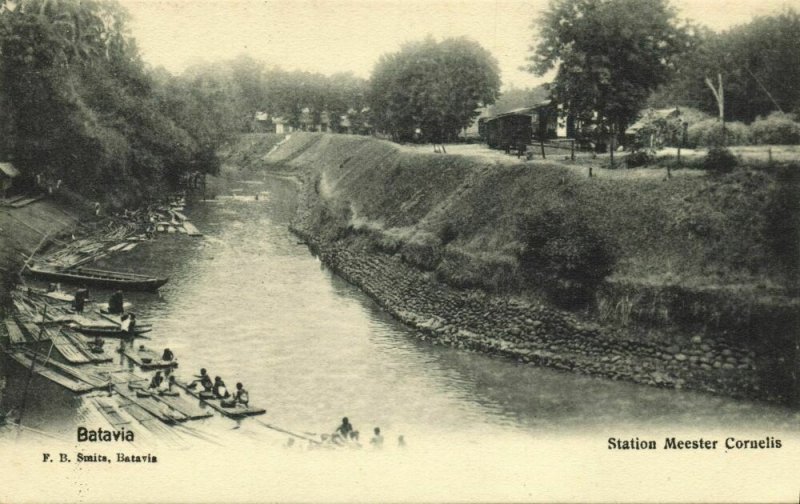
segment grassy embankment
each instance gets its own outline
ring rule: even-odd
[[[484,157],[414,152],[384,141],[361,137],[295,133],[275,150],[276,136],[247,136],[228,156],[229,163],[294,173],[313,187],[312,203],[303,225],[324,240],[341,244],[357,242],[397,257],[449,285],[543,301],[547,289],[537,283],[522,258],[531,241],[525,223],[544,215],[568,215],[562,226],[585,223],[594,238],[606,244],[615,259],[610,276],[599,286],[590,305],[576,314],[619,329],[629,338],[682,344],[697,336],[719,338],[778,358],[795,345],[797,323],[797,245],[786,238],[797,234],[798,210],[790,203],[797,187],[796,179],[780,181],[780,172],[740,168],[727,175],[676,176],[669,180],[650,177],[589,178],[562,162],[495,163]],[[568,236],[570,229],[555,229],[556,233]]]

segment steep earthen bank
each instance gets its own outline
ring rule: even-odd
[[[3,281],[0,287],[0,306],[7,300],[8,289],[18,281],[18,274],[26,258],[42,245],[45,239],[53,239],[62,233],[71,232],[78,224],[82,217],[90,214],[83,205],[60,195],[40,200],[20,208],[0,208],[0,271]]]
[[[617,195],[615,182],[594,187],[559,170],[558,165],[510,167],[482,166],[467,157],[406,155],[390,144],[370,139],[300,134],[259,156],[248,166],[289,173],[305,180],[302,202],[292,229],[310,243],[326,264],[367,293],[394,316],[420,331],[421,337],[438,343],[506,356],[524,362],[658,386],[686,388],[785,402],[795,398],[797,300],[773,284],[743,290],[731,285],[710,284],[700,273],[709,270],[718,281],[721,272],[739,264],[738,279],[749,273],[770,282],[770,251],[751,236],[763,217],[758,210],[773,183],[765,173],[736,175],[755,188],[754,201],[739,192],[739,180],[711,181],[699,179],[658,186],[658,182],[623,182]],[[533,286],[521,286],[515,257],[520,245],[507,221],[509,207],[535,213],[536,203],[523,207],[531,196],[519,187],[527,185],[536,196],[571,199],[607,213],[614,226],[605,224],[604,232],[615,234],[622,250],[615,277],[601,287],[592,309],[573,313],[552,307]],[[447,264],[452,257],[460,257],[462,268],[496,280],[497,284],[459,282]],[[652,215],[620,217],[615,206],[641,203]],[[657,272],[665,264],[683,274],[683,283],[658,281]],[[732,195],[740,199],[734,203],[747,211],[733,211],[730,221],[719,215],[721,201],[730,206]],[[677,202],[677,220],[669,222],[660,206]],[[436,222],[456,223],[459,229],[448,228],[448,240],[434,230]],[[646,269],[648,260],[653,260],[653,274],[644,280],[632,274]],[[763,264],[761,272],[742,262],[744,258]],[[705,233],[685,234],[701,224]],[[670,263],[682,250],[683,260]],[[636,200],[639,189],[648,198]],[[700,219],[710,209],[713,218]],[[714,257],[723,248],[728,255]],[[626,202],[609,201],[630,196]]]

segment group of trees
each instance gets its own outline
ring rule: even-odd
[[[54,182],[58,180],[85,193],[109,192],[122,201],[134,200],[161,187],[175,187],[184,175],[199,171],[214,172],[220,166],[215,153],[219,132],[198,120],[207,113],[201,102],[179,102],[141,62],[135,43],[126,30],[127,14],[117,3],[109,0],[24,0],[0,2],[0,122],[2,126],[0,153],[14,162],[28,178]]]
[[[180,76],[173,79],[176,86],[204,101],[216,111],[217,120],[225,124],[225,131],[250,131],[253,126],[253,117],[256,112],[266,112],[270,118],[281,117],[291,126],[297,129],[320,124],[325,115],[332,130],[337,131],[345,117],[356,128],[365,122],[364,110],[366,106],[366,81],[349,73],[340,73],[329,76],[302,71],[287,71],[277,67],[268,68],[264,63],[243,55],[232,60],[190,67]]]
[[[452,140],[478,116],[477,109],[497,103],[491,110],[496,113],[550,99],[601,135],[623,133],[646,103],[656,106],[688,105],[714,114],[720,104],[708,84],[723,82],[726,119],[748,122],[774,111],[800,112],[800,24],[800,15],[792,10],[719,33],[689,24],[680,25],[667,0],[554,0],[535,25],[536,43],[529,58],[529,71],[541,75],[555,69],[555,80],[544,89],[511,90],[501,97],[498,64],[489,52],[468,38],[416,41],[380,58],[368,81],[343,72],[332,76],[273,68],[244,56],[225,62],[191,67],[179,76],[146,67],[126,29],[127,14],[114,0],[0,0],[0,155],[12,159],[26,173],[43,175],[87,188],[121,187],[141,194],[165,181],[174,186],[186,173],[217,171],[216,149],[234,134],[252,129],[256,111],[280,117],[296,129],[327,122],[332,131],[342,130],[343,119],[357,132],[367,124],[399,141],[422,140],[440,144]]]
[[[653,106],[674,105],[690,106],[717,115],[718,105],[714,96],[705,82],[706,77],[718,85],[718,77],[722,77],[724,93],[724,112],[726,120],[748,122],[775,112],[800,113],[800,88],[796,84],[800,79],[800,14],[793,10],[787,10],[777,15],[757,18],[747,24],[734,27],[722,33],[716,33],[702,27],[691,27],[690,32],[694,43],[680,58],[673,79],[654,94],[651,99]]]
[[[646,104],[657,107],[690,106],[717,116],[722,109],[724,120],[750,121],[773,112],[800,112],[800,87],[796,86],[800,75],[800,17],[796,11],[788,10],[776,16],[757,18],[750,23],[718,34],[699,25],[678,23],[675,12],[666,0],[553,0],[549,8],[534,26],[536,42],[529,58],[529,71],[541,76],[555,68],[555,78],[549,86],[551,97],[584,125],[589,125],[595,134],[614,138],[624,132]]]

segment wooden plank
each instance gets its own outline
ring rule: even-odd
[[[201,232],[191,223],[187,221],[183,221],[183,226],[186,230],[188,235],[191,236],[203,236]]]
[[[104,372],[102,374],[109,377],[114,385],[127,385],[131,383],[143,383],[146,387],[146,382],[150,382],[148,378],[137,374],[131,370],[123,369],[124,370],[119,370]]]
[[[109,248],[108,250],[112,252],[115,251],[122,249],[128,245],[128,243],[127,242],[123,242]]]
[[[37,358],[37,363],[34,367],[34,373],[59,385],[64,387],[73,392],[80,393],[91,391],[95,388],[86,383],[64,375],[52,369],[42,366],[41,358]],[[27,369],[31,368],[32,361],[27,355],[22,352],[12,352],[8,354],[12,357],[11,358]]]
[[[9,337],[11,344],[22,344],[26,343],[26,339],[21,330],[17,324],[13,319],[5,319],[4,321]]]
[[[207,418],[213,415],[210,410],[201,408],[197,403],[197,401],[188,401],[185,396],[168,396],[155,394],[154,397],[184,415],[190,420]]]
[[[35,201],[41,198],[33,197],[29,197],[22,199],[10,204],[11,207],[16,208],[20,208],[34,202]]]
[[[132,423],[123,416],[117,408],[117,405],[112,403],[112,401],[108,398],[102,398],[99,397],[93,398],[93,402],[100,413],[105,417],[109,424],[117,428]]]
[[[91,362],[92,360],[75,345],[60,333],[54,332],[50,336],[58,352],[68,361],[75,364],[82,364]]]
[[[130,243],[120,250],[120,252],[126,252],[130,251],[138,245],[138,243]]]
[[[129,346],[124,349],[124,355],[134,362],[137,365],[143,369],[160,369],[177,367],[178,365],[177,361],[173,359],[172,361],[165,361],[162,359],[160,354],[150,349],[140,347],[138,348],[133,348]]]
[[[119,394],[140,407],[148,413],[164,422],[169,424],[189,420],[184,414],[161,402],[152,396],[138,397],[135,391],[125,390],[125,387],[116,387],[116,390]]]
[[[4,203],[9,204],[19,201],[28,197],[25,195],[16,195],[18,196],[13,196],[5,200],[4,199]]]
[[[92,362],[97,363],[110,362],[114,360],[114,356],[107,347],[115,345],[108,345],[108,343],[104,346],[102,352],[92,351],[84,337],[70,331],[62,329],[61,333],[63,337],[72,343],[77,348]]]
[[[31,322],[22,322],[22,325],[25,330],[27,330],[29,340],[33,342],[39,341],[43,341],[48,339],[47,334],[43,331],[41,327]]]
[[[92,389],[100,389],[107,388],[110,384],[110,382],[93,373],[65,364],[50,359],[47,362],[47,367],[54,369],[63,375],[67,376],[80,381],[84,382],[92,387]],[[37,360],[42,360],[46,357],[39,354]],[[27,355],[32,356],[32,352],[28,352]]]
[[[118,401],[120,410],[124,411],[138,422],[145,428],[152,433],[159,435],[167,434],[171,432],[167,426],[158,419],[144,410],[139,406],[120,396],[114,396]]]

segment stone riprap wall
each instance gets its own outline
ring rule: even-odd
[[[763,390],[759,370],[768,363],[761,363],[753,351],[716,341],[695,337],[688,344],[668,346],[627,338],[618,331],[578,320],[573,315],[544,305],[476,290],[455,289],[438,282],[429,274],[409,266],[396,256],[385,254],[356,244],[344,245],[316,240],[313,230],[293,227],[293,231],[307,242],[324,263],[339,275],[360,288],[390,314],[418,331],[420,338],[438,344],[488,353],[542,366],[667,388],[688,388],[739,397],[764,398],[784,402],[786,398]]]

